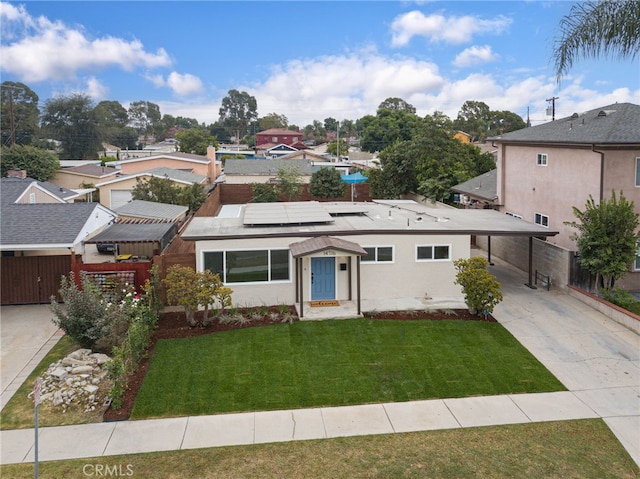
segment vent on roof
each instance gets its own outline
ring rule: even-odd
[[[598,113],[597,117],[603,117],[607,116],[607,112],[603,110],[602,110]]]
[[[571,116],[571,118],[577,118],[579,117],[578,113],[573,113]]]

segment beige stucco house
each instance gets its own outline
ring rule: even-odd
[[[207,156],[179,152],[159,153],[144,157],[131,158],[113,162],[120,170],[122,174],[134,174],[158,168],[167,168],[186,171],[207,177],[209,183],[213,183],[217,177],[221,174],[221,163],[216,160],[215,148],[211,146],[207,148]]]
[[[497,148],[496,204],[502,213],[560,232],[557,236],[547,238],[547,242],[562,250],[574,251],[576,246],[572,236],[576,231],[564,222],[574,221],[573,206],[583,210],[590,195],[597,201],[603,198],[610,198],[612,190],[622,191],[627,199],[634,202],[636,212],[640,213],[640,105],[629,103],[616,103],[540,125],[504,134],[491,140]],[[630,266],[630,273],[621,284],[631,289],[640,289],[640,259]]]
[[[523,222],[492,210],[464,210],[428,207],[410,200],[376,200],[372,202],[354,203],[296,202],[286,203],[258,203],[243,205],[224,205],[217,217],[194,217],[182,234],[182,240],[195,242],[197,270],[218,273],[225,284],[232,288],[234,304],[249,306],[296,304],[300,315],[319,302],[344,302],[353,306],[352,316],[368,310],[393,309],[464,306],[460,288],[455,282],[454,259],[470,257],[471,235],[491,235],[553,236],[556,232],[535,224]]]

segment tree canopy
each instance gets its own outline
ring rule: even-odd
[[[420,122],[420,117],[402,110],[384,109],[378,110],[377,116],[367,115],[360,120],[360,126],[363,130],[361,144],[362,150],[370,152],[382,151],[387,147],[398,141],[409,140],[413,135],[415,129]]]
[[[378,107],[378,111],[382,109],[389,109],[394,110],[403,111],[410,114],[416,114],[416,108],[412,105],[404,100],[400,98],[395,97],[391,97],[384,100]]]
[[[454,129],[463,131],[471,136],[473,141],[483,141],[490,137],[525,128],[526,124],[520,116],[510,111],[492,111],[486,103],[479,101],[466,101],[462,106],[453,124]]]
[[[135,101],[130,104],[128,112],[131,125],[135,128],[139,135],[143,135],[146,138],[153,135],[156,140],[161,139],[162,134],[165,129],[162,123],[162,116],[158,105],[149,101]]]
[[[74,94],[67,96],[58,96],[47,101],[42,115],[41,126],[45,133],[51,138],[60,141],[60,159],[92,159],[97,157],[97,153],[101,148],[101,138],[94,105],[89,97],[83,94]]]
[[[346,188],[346,184],[342,181],[340,172],[334,168],[321,168],[321,169],[313,173],[310,181],[309,190],[314,197],[321,198],[340,198],[344,196]]]
[[[1,103],[0,104],[0,118],[1,144],[4,146],[10,146],[14,144],[27,145],[31,144],[35,138],[38,128],[39,111],[38,106],[39,97],[36,93],[23,83],[18,82],[4,81],[0,86]]]
[[[634,212],[634,203],[627,200],[621,190],[619,199],[614,190],[610,199],[602,199],[598,205],[590,195],[583,211],[573,206],[573,212],[578,221],[564,223],[577,229],[577,233],[572,237],[576,242],[579,254],[579,263],[592,274],[596,276],[596,291],[601,277],[606,288],[611,287],[616,280],[626,273],[636,256],[637,244],[640,239],[640,234],[636,232],[639,225],[639,215]]]
[[[569,70],[579,58],[595,58],[605,56],[634,59],[640,51],[640,2],[636,0],[604,0],[596,1],[577,2],[571,8],[570,12],[560,20],[560,37],[556,39],[553,54],[555,62],[556,78],[558,82]]]
[[[257,119],[257,102],[255,98],[247,93],[233,89],[229,91],[227,96],[223,98],[219,113],[220,120],[229,131],[230,135],[234,136],[237,144],[240,140],[248,131],[250,124]]]
[[[196,211],[206,201],[206,196],[203,185],[199,184],[195,184],[188,186],[180,186],[168,178],[149,177],[141,179],[137,177],[136,184],[132,191],[132,198],[135,200],[142,200],[168,204],[188,206],[190,212]]]
[[[179,147],[181,152],[191,153],[199,155],[206,155],[208,146],[212,145],[217,147],[217,142],[214,136],[212,136],[207,128],[198,127],[189,129],[182,130],[175,134],[176,138],[179,142]]]
[[[17,144],[12,147],[0,147],[0,173],[1,177],[6,177],[8,171],[15,169],[25,170],[28,176],[39,181],[47,181],[52,178],[60,167],[57,155],[48,151],[28,145],[19,145]]]

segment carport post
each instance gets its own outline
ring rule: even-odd
[[[528,255],[529,255],[528,262],[528,283],[525,283],[525,285],[532,289],[538,289],[533,283],[533,270],[532,272],[533,266],[533,237],[529,235],[529,243],[528,250],[529,248]]]

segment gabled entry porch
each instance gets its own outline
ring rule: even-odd
[[[295,273],[296,305],[300,318],[304,318],[307,311],[311,317],[313,308],[331,309],[337,314],[332,316],[337,317],[339,312],[336,308],[341,308],[346,316],[341,317],[357,316],[361,315],[360,272],[360,258],[368,253],[359,244],[330,236],[321,236],[290,244],[290,249],[295,262]],[[352,311],[354,305],[356,310]]]

